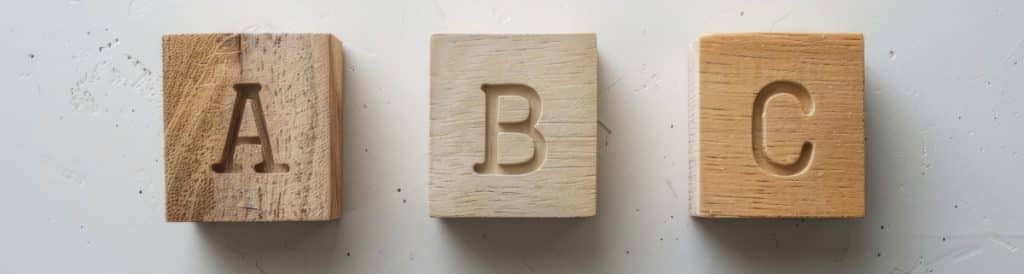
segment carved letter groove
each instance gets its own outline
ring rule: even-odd
[[[480,87],[486,95],[486,120],[485,158],[484,162],[475,164],[473,170],[480,174],[494,174],[513,175],[529,173],[539,168],[544,160],[546,152],[546,146],[542,135],[535,127],[539,119],[541,108],[541,101],[536,91],[528,86],[519,84],[499,84],[493,85],[485,84]],[[498,163],[499,148],[498,137],[499,132],[512,132],[527,135],[533,140],[534,148],[532,157],[528,160],[516,163]],[[528,116],[525,120],[512,122],[503,122],[498,119],[500,107],[500,97],[513,96],[521,97],[527,100],[529,105]]]
[[[236,96],[233,109],[232,116],[226,139],[221,161],[212,166],[214,171],[220,173],[228,173],[239,172],[240,169],[233,164],[234,160],[235,149],[238,144],[257,144],[261,145],[263,161],[254,167],[257,172],[266,173],[287,172],[289,168],[286,164],[275,163],[271,146],[271,141],[267,127],[266,121],[258,92],[263,88],[259,83],[239,83],[234,85]],[[258,132],[258,136],[238,136],[241,125],[242,117],[246,101],[251,101],[251,108],[254,116],[255,124]]]
[[[768,100],[777,95],[788,94],[797,98],[801,104],[805,116],[812,116],[814,109],[814,102],[809,92],[801,85],[797,83],[788,81],[775,81],[762,88],[754,102],[752,117],[752,145],[755,160],[761,168],[775,175],[782,176],[790,176],[798,174],[802,172],[808,168],[813,157],[814,147],[812,142],[806,140],[802,145],[799,158],[795,162],[787,164],[778,162],[773,160],[767,155],[765,141],[764,117],[766,112],[765,106]]]

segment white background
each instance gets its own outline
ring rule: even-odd
[[[1024,267],[1024,116],[1024,4],[1018,1],[477,1],[176,1],[136,0],[24,1],[4,0],[0,9],[0,118],[0,273],[449,273],[472,272],[536,273],[799,273],[1019,273]],[[164,223],[161,34],[190,32],[329,32],[344,41],[345,65],[343,218],[325,223],[237,224]],[[703,220],[687,217],[687,47],[701,33],[731,31],[847,31],[864,33],[866,46],[867,218],[859,220]],[[440,220],[427,217],[429,36],[441,32],[526,33],[591,32],[598,33],[601,131],[599,153],[599,216],[585,219]]]

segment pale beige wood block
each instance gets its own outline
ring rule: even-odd
[[[864,64],[862,35],[850,33],[738,33],[704,35],[694,44],[690,72],[690,215],[705,217],[862,217],[864,213],[864,147],[863,98]]]
[[[166,220],[171,221],[220,222],[307,221],[336,219],[340,216],[341,152],[342,51],[341,42],[329,34],[224,34],[167,35],[163,37],[166,194]]]
[[[432,217],[577,217],[594,216],[596,209],[597,76],[596,36],[592,34],[516,35],[494,35],[442,34],[432,36],[431,78],[429,211]]]

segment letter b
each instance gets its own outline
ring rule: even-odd
[[[544,139],[540,132],[535,127],[540,117],[541,109],[541,102],[537,91],[528,86],[520,84],[485,84],[480,87],[486,96],[485,156],[484,161],[473,166],[474,171],[479,174],[488,175],[517,175],[529,173],[538,169],[546,158],[546,147]],[[534,147],[532,158],[516,163],[498,163],[499,148],[498,137],[500,132],[515,133],[526,135],[532,139]],[[508,122],[499,121],[500,97],[510,97],[512,96],[523,97],[528,103],[528,115],[526,119],[520,121]]]

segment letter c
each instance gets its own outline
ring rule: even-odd
[[[778,176],[791,176],[799,174],[806,170],[811,164],[814,154],[814,144],[810,141],[805,141],[802,146],[799,157],[794,163],[780,163],[771,159],[766,152],[764,124],[765,107],[768,99],[777,95],[787,94],[796,97],[801,105],[805,116],[812,116],[815,108],[813,99],[807,89],[796,82],[782,80],[769,83],[760,90],[754,102],[752,118],[752,146],[754,159],[763,170]]]

